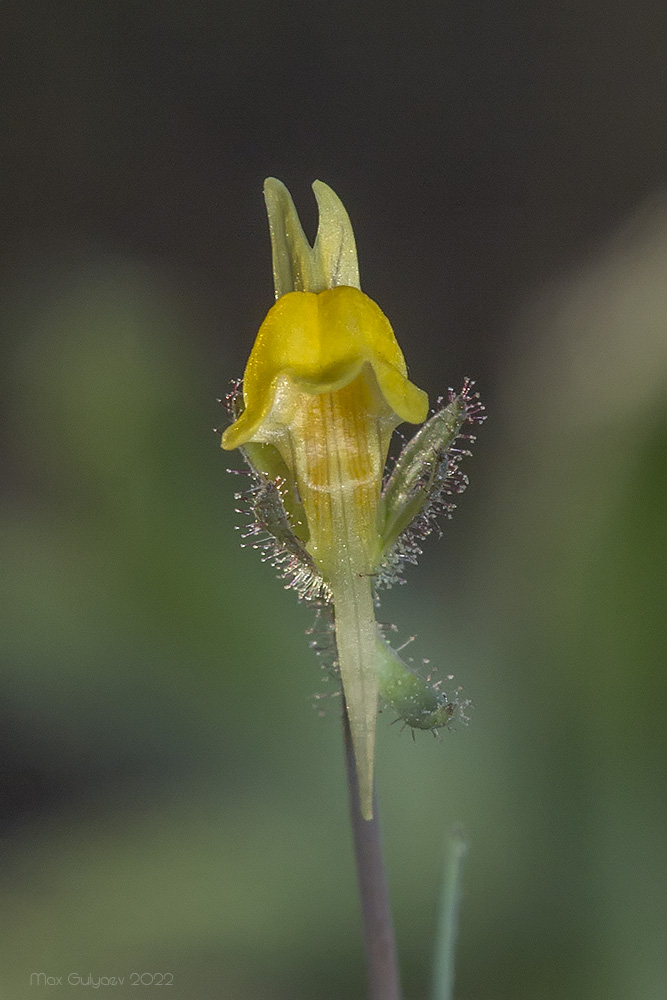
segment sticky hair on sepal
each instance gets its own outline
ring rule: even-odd
[[[452,498],[465,490],[469,480],[459,467],[462,459],[471,455],[469,448],[475,437],[463,431],[466,424],[478,424],[484,421],[485,415],[478,393],[471,392],[475,384],[467,378],[459,394],[450,389],[447,399],[439,399],[431,417],[403,447],[383,488],[379,514],[383,550],[376,580],[376,586],[389,588],[398,583],[403,583],[403,571],[407,565],[415,565],[422,553],[422,541],[434,530],[441,534],[440,519],[450,519],[456,506]]]
[[[245,544],[259,550],[263,561],[271,563],[284,581],[285,589],[294,589],[300,600],[327,604],[331,599],[331,592],[305,547],[308,536],[307,523],[300,502],[288,485],[288,474],[279,452],[270,445],[253,445],[240,449],[247,466],[251,484],[249,488],[235,495],[242,505],[236,510],[249,519],[242,536]],[[236,380],[226,398],[226,406],[231,419],[243,410],[241,382]]]

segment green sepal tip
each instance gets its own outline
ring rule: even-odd
[[[379,529],[384,555],[390,550],[404,530],[419,516],[429,498],[432,487],[447,451],[458,436],[467,417],[466,402],[461,396],[457,396],[445,407],[430,418],[404,447],[384,488],[380,501],[378,512]]]
[[[379,671],[379,692],[382,702],[392,709],[400,719],[413,729],[436,731],[445,727],[454,714],[455,706],[437,686],[411,668],[379,633],[377,640],[377,651]]]

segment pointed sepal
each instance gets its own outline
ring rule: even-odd
[[[384,554],[394,545],[403,531],[418,517],[427,502],[443,463],[447,461],[447,452],[459,434],[466,417],[466,407],[462,398],[458,395],[443,409],[433,415],[405,445],[383,490],[378,513],[380,532]]]

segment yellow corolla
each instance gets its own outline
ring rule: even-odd
[[[337,652],[358,771],[362,810],[367,819],[372,815],[373,766],[378,689],[377,634],[371,581],[381,554],[377,518],[383,475],[391,433],[400,422],[422,423],[428,413],[427,395],[408,380],[405,362],[390,324],[378,306],[360,290],[354,240],[347,213],[333,192],[318,181],[314,186],[320,209],[320,223],[314,248],[307,243],[286,188],[271,178],[265,188],[271,232],[277,300],[261,326],[247,365],[243,383],[244,410],[222,436],[225,450],[258,443],[276,447],[293,481],[289,485],[302,504],[307,523],[308,550],[333,595]]]
[[[396,422],[405,421],[419,423],[425,419],[428,406],[426,394],[408,381],[405,362],[389,322],[377,305],[356,287],[340,286],[317,293],[295,291],[282,296],[269,312],[259,331],[246,368],[243,385],[245,412],[224,434],[223,447],[231,449],[253,439],[265,439],[267,433],[261,426],[269,421],[281,380],[287,378],[308,393],[315,394],[333,392],[345,387],[359,375],[366,364],[372,369],[388,410],[396,415]]]
[[[331,491],[336,488],[349,492],[358,529],[364,521],[364,542],[368,548],[367,561],[375,557],[375,516],[389,441],[393,429],[402,421],[417,423],[425,418],[428,404],[426,395],[407,380],[405,362],[390,325],[378,306],[356,287],[340,286],[317,293],[297,291],[283,295],[269,312],[260,329],[245,371],[243,390],[245,409],[237,421],[223,434],[222,447],[230,449],[252,442],[275,445],[293,476],[307,515],[311,554],[326,578],[330,575],[336,541],[332,518],[327,516]]]

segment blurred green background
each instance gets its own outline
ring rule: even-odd
[[[426,996],[444,837],[459,822],[469,838],[460,929],[457,1000],[663,1000],[667,993],[667,806],[666,797],[667,317],[666,14],[657,3],[364,5],[312,3],[302,10],[275,3],[119,3],[6,4],[2,46],[2,427],[0,789],[0,997],[15,1000],[44,994],[29,975],[126,976],[112,996],[134,996],[130,974],[173,973],[172,997],[239,1000],[359,1000],[365,995],[359,912],[347,819],[337,700],[325,697],[328,686],[303,634],[311,619],[252,552],[239,549],[234,478],[210,428],[225,422],[214,401],[239,374],[272,295],[269,245],[260,186],[269,173],[287,182],[312,236],[316,209],[308,184],[318,176],[339,192],[354,221],[364,288],[392,319],[415,382],[435,396],[474,376],[491,414],[466,469],[472,482],[442,540],[431,539],[423,564],[384,601],[382,615],[473,699],[472,722],[434,741],[379,722],[378,782],[407,1000]],[[79,997],[92,986],[51,987],[50,995]]]

